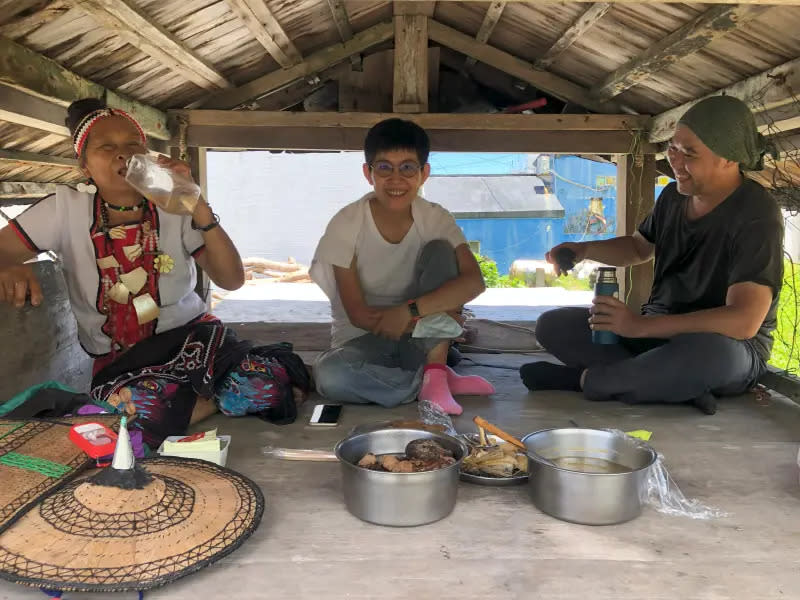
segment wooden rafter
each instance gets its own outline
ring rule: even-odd
[[[71,8],[65,0],[39,0],[24,2],[15,2],[9,13],[8,8],[4,8],[4,13],[0,18],[0,35],[15,39],[31,33],[38,28],[65,13]]]
[[[391,39],[394,33],[393,23],[381,23],[355,35],[352,39],[344,43],[331,46],[307,56],[304,61],[290,68],[274,71],[234,89],[220,92],[199,103],[200,107],[213,109],[234,108],[304,78],[309,77],[371,47]]]
[[[617,104],[598,101],[591,97],[588,90],[557,75],[535,68],[529,63],[496,48],[479,42],[473,38],[431,19],[428,25],[428,37],[434,41],[507,73],[530,84],[540,90],[558,98],[597,112],[614,113],[623,112]]]
[[[507,1],[495,0],[488,7],[479,30],[475,37],[477,41],[484,44],[488,43],[489,39],[501,17],[507,3]],[[467,57],[465,64],[465,68],[472,68],[477,62],[475,58],[471,57]]]
[[[800,95],[800,57],[758,74],[719,90],[705,97],[724,94],[736,97],[746,102],[756,112],[768,111],[796,103],[795,98]],[[663,142],[670,138],[680,117],[692,106],[701,99],[697,99],[664,112],[654,117],[650,132],[649,140],[653,143]]]
[[[12,4],[4,6],[3,13],[0,17],[0,26],[13,20],[23,13],[38,12],[46,8],[50,1],[51,0],[17,0]]]
[[[0,149],[0,163],[14,163],[27,166],[42,167],[56,167],[76,169],[78,166],[77,160],[74,159],[34,153],[29,152],[5,150]]]
[[[162,140],[169,138],[166,114],[154,108],[139,102],[131,100],[82,77],[66,69],[54,61],[0,35],[0,82],[65,107],[76,98],[92,97],[105,98],[108,105],[125,110],[137,119],[148,135]]]
[[[337,29],[343,42],[347,41],[353,37],[353,32],[343,0],[327,0]]]
[[[611,8],[612,4],[608,2],[599,2],[594,4],[576,20],[548,50],[534,64],[535,68],[548,69],[559,56],[575,43],[578,39],[598,22]]]
[[[755,6],[736,5],[732,6],[717,6],[705,12],[654,45],[642,55],[635,58],[610,74],[600,83],[591,90],[591,95],[601,101],[611,99],[644,80],[663,70],[679,60],[700,50],[716,39],[725,35],[739,26],[763,14],[771,6]]]
[[[320,89],[333,79],[337,79],[350,71],[349,63],[341,63],[328,69],[321,71],[311,78],[300,80],[259,99],[254,105],[254,110],[271,111],[280,111],[298,104],[314,92]]]
[[[290,67],[302,61],[302,56],[300,52],[288,36],[274,15],[262,0],[227,0],[228,4],[235,14],[243,20],[247,27],[275,60],[284,68]]]
[[[163,27],[155,23],[140,9],[127,0],[73,0],[75,4],[90,15],[102,26],[114,31],[127,42],[175,72],[204,89],[212,90],[234,87],[221,73],[199,56],[185,47],[178,39]]]

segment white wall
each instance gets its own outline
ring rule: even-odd
[[[243,257],[255,256],[284,261],[291,255],[298,263],[309,265],[317,244],[328,222],[337,211],[371,189],[362,174],[363,154],[359,152],[334,153],[278,154],[254,151],[250,152],[209,152],[207,159],[209,201]]]

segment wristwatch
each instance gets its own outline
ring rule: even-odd
[[[409,311],[413,320],[419,320],[421,317],[416,300],[409,300],[408,305]]]
[[[193,219],[191,225],[192,229],[198,231],[207,232],[213,229],[219,225],[220,221],[219,216],[215,213],[212,212],[213,220],[210,224],[202,227],[196,225]]]

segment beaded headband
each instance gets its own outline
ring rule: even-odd
[[[103,108],[92,112],[86,115],[79,123],[73,136],[73,146],[78,157],[80,157],[83,150],[91,128],[100,119],[111,116],[122,116],[129,120],[136,128],[139,133],[142,143],[146,144],[146,136],[143,130],[137,121],[130,115],[122,110],[110,108]]]

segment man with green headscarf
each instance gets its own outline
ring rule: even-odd
[[[617,399],[632,403],[689,402],[711,415],[716,411],[716,397],[748,391],[767,368],[783,274],[783,221],[777,204],[763,187],[742,173],[762,169],[765,144],[747,104],[733,97],[715,96],[698,102],[681,117],[667,152],[676,180],[665,188],[652,211],[634,234],[609,240],[561,244],[548,253],[549,262],[562,247],[573,251],[577,262],[586,258],[613,266],[629,266],[655,259],[653,284],[649,300],[638,315],[615,297],[598,296],[591,309],[567,308],[546,312],[538,321],[536,331],[539,342],[566,365],[534,362],[521,367],[522,380],[530,390],[558,389],[581,390],[591,400]],[[619,335],[619,344],[592,344],[590,330],[611,331]]]

